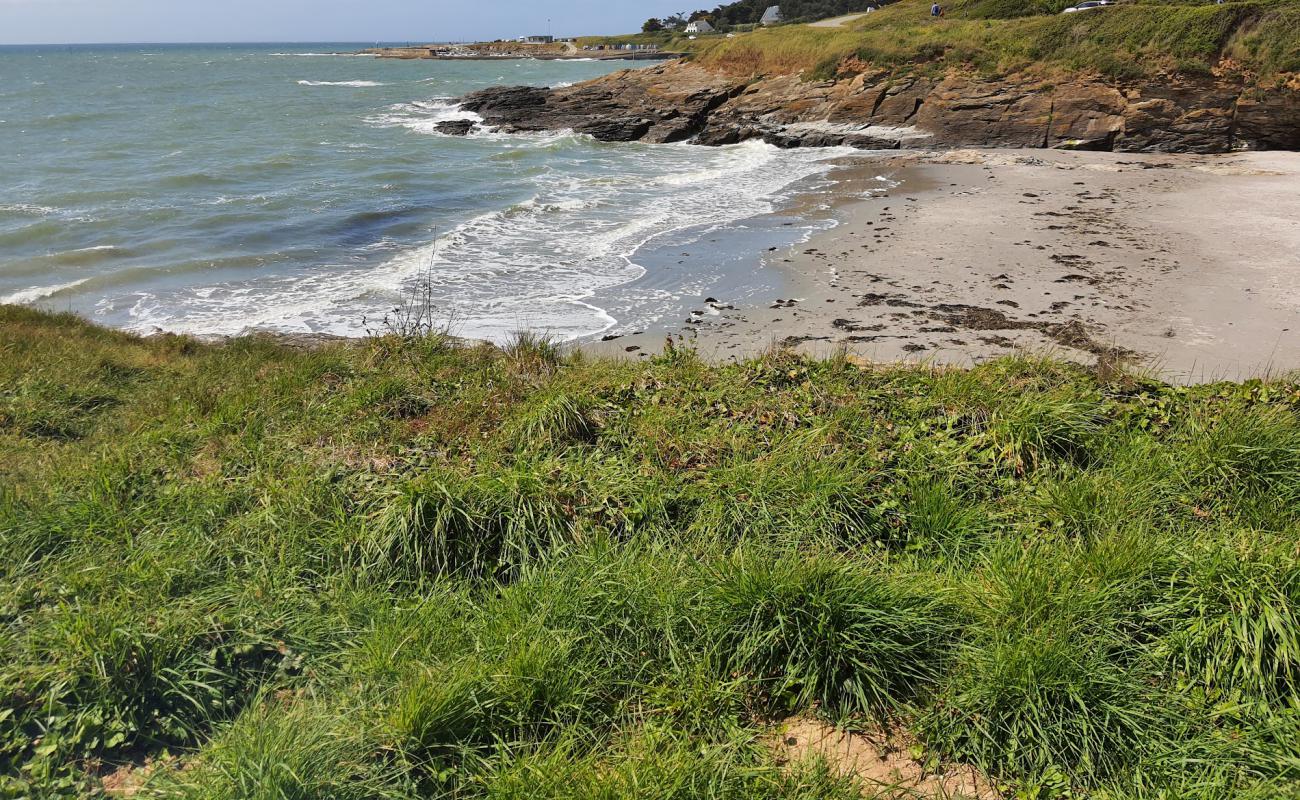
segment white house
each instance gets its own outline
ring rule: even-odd
[[[767,8],[761,17],[760,24],[765,26],[780,23],[783,19],[779,5],[774,5]]]
[[[709,33],[715,30],[708,21],[704,19],[699,19],[688,24],[684,31],[689,34],[696,34]]]

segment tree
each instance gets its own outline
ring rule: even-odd
[[[665,27],[662,21],[656,18],[650,18],[642,25],[642,32],[651,33],[662,31]]]
[[[662,23],[665,27],[675,29],[683,28],[688,23],[683,12],[679,12],[663,19]]]

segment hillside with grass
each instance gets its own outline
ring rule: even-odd
[[[1089,12],[1061,14],[1072,0],[960,0],[944,4],[944,18],[931,19],[929,0],[903,0],[836,29],[787,24],[726,38],[706,36],[690,44],[698,62],[741,74],[779,74],[802,71],[815,78],[831,77],[853,63],[934,74],[952,69],[1002,75],[1028,69],[1051,73],[1091,73],[1114,79],[1141,79],[1173,74],[1204,78],[1215,77],[1269,87],[1295,84],[1300,68],[1300,3],[1295,0],[1250,0],[1224,3],[1136,0]]]
[[[773,353],[741,364],[714,367],[681,347],[640,362],[594,360],[527,336],[503,348],[460,345],[441,336],[387,337],[302,349],[261,337],[205,345],[183,337],[135,338],[62,315],[0,307],[0,653],[0,793],[13,797],[93,796],[102,785],[118,796],[182,798],[856,798],[881,789],[827,757],[780,754],[793,724],[902,737],[896,757],[928,772],[978,771],[986,797],[1273,798],[1300,792],[1300,382],[1286,379],[1183,387],[1047,361],[1006,359],[968,370],[878,366]]]
[[[766,9],[773,5],[780,5],[783,20],[789,22],[808,22],[866,10],[881,5],[875,0],[785,0],[779,3],[768,0],[740,0],[731,3],[720,5],[706,15],[713,24],[720,26],[750,25],[759,23]]]

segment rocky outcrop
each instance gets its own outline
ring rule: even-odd
[[[524,87],[493,88],[473,93],[461,99],[461,108],[481,115],[488,124],[508,132],[572,129],[603,141],[629,141],[672,142],[688,138],[703,128],[710,114],[744,88],[744,83],[728,79],[706,70],[679,64],[643,70],[626,70],[570,87],[547,89]]]
[[[1262,148],[1300,150],[1300,102],[1295,91],[1264,91],[1256,90],[1247,92],[1237,99],[1235,109],[1235,136],[1242,141],[1259,143]]]
[[[436,131],[443,134],[453,136],[467,136],[475,127],[475,123],[471,120],[452,120],[438,123],[435,127]]]
[[[782,147],[845,145],[869,149],[984,146],[1213,153],[1239,149],[1300,149],[1300,93],[1289,90],[1262,92],[1211,81],[1114,85],[1085,79],[1052,82],[1026,75],[989,79],[955,73],[941,79],[897,75],[865,67],[858,75],[834,81],[809,82],[797,74],[745,80],[686,62],[675,62],[648,69],[623,71],[573,86],[553,89],[518,87],[484,89],[462,98],[462,108],[480,114],[483,124],[509,132],[570,129],[607,141],[693,142],[715,146],[758,138]]]

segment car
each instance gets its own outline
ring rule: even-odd
[[[1083,2],[1071,7],[1065,8],[1062,13],[1071,13],[1095,9],[1110,5],[1109,0],[1087,0],[1087,2]]]

